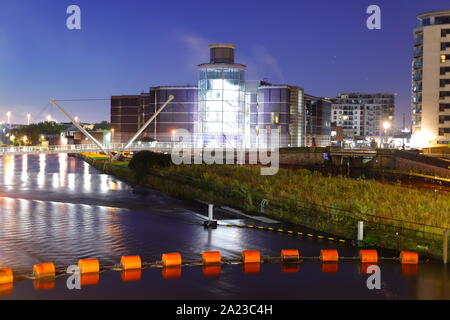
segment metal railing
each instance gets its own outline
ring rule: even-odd
[[[95,152],[102,152],[98,146],[94,144],[79,144],[75,145],[65,145],[43,146],[22,146],[0,147],[0,155],[30,154],[72,153]],[[118,143],[106,145],[104,150],[111,151],[133,151],[146,150],[165,151],[169,151],[173,148],[173,143],[149,142],[140,142],[129,145],[128,148],[125,143]]]

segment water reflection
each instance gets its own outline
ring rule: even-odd
[[[122,255],[141,255],[144,261],[160,260],[162,252],[179,252],[187,259],[198,259],[203,251],[220,251],[225,258],[238,258],[243,250],[259,250],[265,255],[278,256],[281,249],[300,248],[303,256],[317,256],[320,249],[338,249],[342,256],[355,256],[358,249],[337,243],[314,240],[255,230],[220,227],[215,230],[206,230],[199,226],[200,219],[186,210],[187,204],[152,191],[147,195],[134,194],[130,186],[110,176],[102,174],[84,162],[66,155],[40,156],[31,155],[0,158],[0,166],[3,177],[0,182],[0,267],[12,267],[16,273],[30,272],[33,264],[51,261],[63,269],[83,258],[98,258],[102,264],[116,264]],[[309,297],[319,296],[330,286],[336,289],[330,298],[341,298],[340,290],[347,287],[352,297],[373,297],[364,286],[367,277],[361,264],[353,262],[348,264],[318,263],[307,263],[299,265],[272,265],[248,264],[241,266],[209,266],[193,268],[168,268],[154,271],[124,272],[117,276],[125,282],[142,283],[142,288],[146,288],[145,279],[157,283],[161,278],[177,285],[177,290],[191,296],[201,292],[210,298],[241,297],[240,290],[246,282],[252,297],[270,298],[272,290],[280,296],[297,297],[302,295],[292,287],[291,291],[279,288],[281,283],[285,286],[316,288]],[[450,298],[450,287],[446,269],[440,263],[429,263],[418,266],[402,266],[398,263],[382,263],[383,291],[375,294],[380,298],[416,297],[425,298],[432,297]],[[63,296],[68,295],[67,291],[58,292],[58,279],[55,283],[37,281],[30,286],[39,291],[51,289]],[[98,276],[82,278],[83,286],[99,285],[105,293],[110,290]],[[28,293],[21,283],[14,283],[22,297]],[[0,294],[11,294],[12,287],[0,287]],[[189,284],[196,292],[187,292]]]

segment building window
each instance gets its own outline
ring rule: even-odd
[[[450,67],[441,67],[440,70],[440,75],[444,75],[448,72],[450,72]]]
[[[441,32],[441,37],[446,37],[446,35],[450,34],[450,29],[442,29]]]
[[[445,42],[441,43],[441,49],[442,51],[448,49],[446,48],[450,48],[450,42]]]
[[[440,112],[444,112],[446,108],[447,109],[450,109],[450,104],[440,104],[439,106],[439,110]]]
[[[274,124],[279,124],[279,113],[277,112],[272,112],[271,115],[272,121],[270,121]]]
[[[446,97],[450,97],[450,91],[440,91],[440,99],[445,99]]]
[[[446,55],[441,55],[441,60],[440,58],[441,62],[441,63],[445,63],[446,61]]]
[[[450,84],[450,79],[440,79],[440,87],[444,87],[449,84]]]
[[[450,121],[450,115],[442,115],[444,116],[439,116],[439,123],[442,124],[447,121]]]

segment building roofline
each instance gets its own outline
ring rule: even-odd
[[[236,47],[236,45],[228,43],[212,43],[214,44],[209,44],[208,47],[211,48],[228,48],[235,49]]]
[[[176,86],[160,86],[150,87],[150,90],[167,89],[175,90],[188,89],[198,89],[198,86],[193,85],[191,86],[185,86],[179,85],[181,86],[174,85]]]
[[[421,19],[432,16],[437,16],[450,15],[450,10],[436,10],[438,11],[434,11],[424,12],[418,15],[417,14],[417,19]]]
[[[199,64],[198,67],[199,69],[212,68],[235,68],[243,70],[244,70],[248,69],[246,65],[233,63],[234,64],[220,63],[201,63],[203,64]]]

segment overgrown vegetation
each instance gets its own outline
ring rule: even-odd
[[[450,227],[450,197],[420,190],[416,190],[398,185],[389,185],[374,181],[361,180],[355,180],[343,177],[337,177],[325,176],[320,173],[307,170],[292,170],[280,169],[278,174],[274,176],[260,176],[260,168],[254,167],[241,167],[221,165],[210,166],[204,165],[180,166],[172,166],[165,168],[165,172],[189,177],[200,182],[219,188],[226,186],[239,192],[254,194],[266,194],[285,199],[295,199],[305,203],[313,203],[320,206],[325,206],[347,211],[354,214],[357,219],[361,215],[371,214],[377,216],[414,222],[442,227]]]
[[[171,156],[167,154],[151,152],[152,151],[140,151],[134,155],[132,159],[129,163],[129,167],[134,173],[138,181],[142,182],[149,173],[152,168],[159,168],[168,167],[172,165]]]

